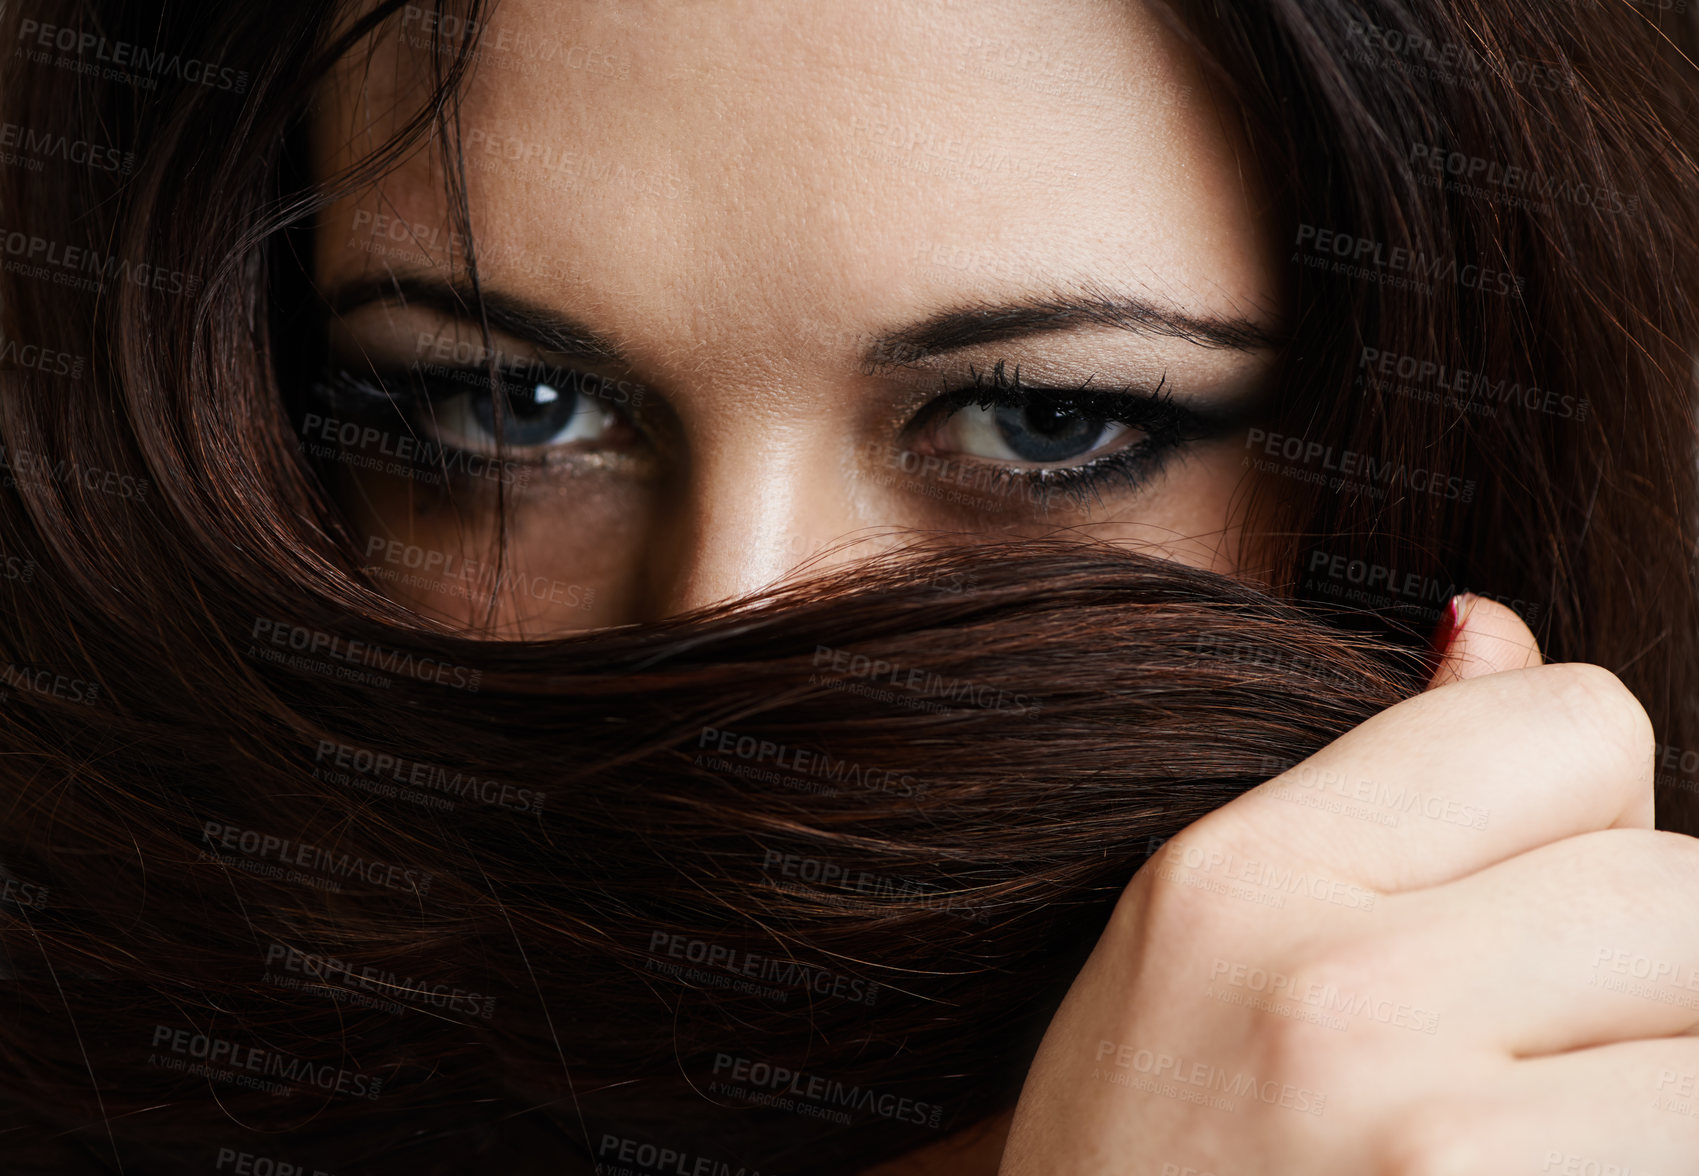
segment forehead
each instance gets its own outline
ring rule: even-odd
[[[1234,311],[1271,302],[1272,268],[1258,198],[1200,70],[1153,12],[1135,0],[504,0],[485,20],[475,74],[464,93],[460,130],[481,268],[492,283],[546,304],[570,300],[587,315],[615,305],[699,340],[712,331],[796,333],[799,316],[894,320],[946,302],[1095,280],[1203,310]],[[377,146],[429,72],[433,13],[409,5],[378,52],[350,63],[321,101],[316,122],[320,168],[331,168]],[[406,222],[442,223],[447,205],[433,152],[421,153],[339,212],[378,207]],[[383,266],[415,243],[390,241],[381,257],[338,249],[335,234],[321,240],[320,267],[342,275]],[[419,260],[447,260],[425,241]]]

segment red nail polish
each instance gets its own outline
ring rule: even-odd
[[[1438,621],[1430,639],[1430,648],[1433,654],[1442,658],[1462,626],[1462,617],[1468,594],[1457,594],[1451,598],[1446,609]]]

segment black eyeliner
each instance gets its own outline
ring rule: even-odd
[[[332,362],[309,384],[309,391],[324,404],[346,412],[368,416],[389,408],[404,418],[456,396],[492,393],[488,368],[415,362],[356,372],[350,366]],[[580,397],[602,401],[633,417],[647,390],[642,384],[604,376],[589,370],[535,360],[495,367],[495,382],[511,399],[511,389],[525,385],[548,384]]]
[[[1011,373],[1005,361],[998,361],[987,371],[970,367],[968,383],[944,389],[915,415],[904,431],[913,434],[968,407],[1043,408],[1106,423],[1122,423],[1145,434],[1142,440],[1074,465],[1019,467],[982,459],[956,458],[980,466],[988,483],[1001,490],[1020,485],[1069,497],[1079,509],[1100,498],[1104,489],[1118,483],[1133,492],[1153,479],[1172,457],[1184,452],[1188,445],[1228,434],[1250,417],[1250,409],[1197,406],[1180,401],[1167,389],[1165,374],[1154,389],[1129,386],[1115,387],[1031,385],[1022,380],[1018,364]]]
[[[998,361],[988,372],[970,367],[970,383],[943,391],[935,404],[955,411],[969,406],[1018,408],[1039,406],[1090,419],[1128,424],[1150,433],[1176,434],[1178,440],[1198,440],[1229,432],[1248,414],[1237,410],[1195,405],[1176,399],[1171,391],[1166,391],[1166,374],[1153,389],[1133,387],[1094,387],[1089,383],[1078,385],[1035,385],[1022,381],[1018,364],[1010,373],[1005,361]],[[936,410],[930,405],[925,411],[929,422]]]

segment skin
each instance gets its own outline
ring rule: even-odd
[[[461,111],[470,205],[484,288],[585,326],[617,347],[623,358],[584,365],[642,390],[641,428],[611,426],[522,470],[509,502],[507,565],[525,578],[491,602],[474,589],[494,579],[450,561],[493,559],[494,481],[441,489],[344,465],[342,490],[386,591],[428,616],[507,637],[656,619],[753,592],[800,569],[849,561],[919,533],[955,543],[1068,530],[1227,572],[1252,573],[1238,522],[1244,490],[1241,441],[1224,435],[1179,449],[1145,482],[1042,497],[971,490],[1002,459],[957,420],[909,428],[923,406],[1001,361],[1029,384],[1162,387],[1182,403],[1252,408],[1265,389],[1273,347],[1236,349],[1085,321],[950,351],[881,353],[903,361],[870,371],[864,354],[873,339],[962,307],[1012,305],[1092,288],[1198,318],[1238,319],[1274,335],[1279,324],[1277,239],[1224,114],[1183,45],[1142,6],[1110,0],[1057,7],[1037,0],[689,3],[506,0],[486,25],[486,51]],[[439,154],[429,150],[331,208],[320,221],[314,264],[318,288],[339,307],[328,332],[342,364],[404,364],[425,350],[476,347],[476,326],[410,299],[384,298],[351,308],[340,291],[390,275],[446,276],[450,241]],[[428,56],[417,19],[326,87],[313,127],[322,176],[371,153],[418,100]],[[905,450],[951,462],[944,477],[892,468]],[[536,340],[498,332],[501,353],[537,358]],[[598,184],[574,169],[578,160],[629,169]],[[537,65],[523,47],[554,46],[553,67]],[[969,503],[943,500],[967,480]]]
[[[1066,326],[867,367],[870,341],[962,307],[1012,305],[1087,287],[1279,333],[1277,237],[1231,124],[1179,42],[1137,2],[722,0],[508,0],[487,28],[493,43],[461,107],[470,213],[486,290],[580,324],[618,349],[587,366],[643,392],[643,415],[535,465],[509,496],[509,560],[528,586],[482,603],[441,566],[449,556],[483,559],[494,546],[492,482],[439,487],[342,463],[341,490],[387,590],[425,615],[488,635],[528,636],[653,619],[754,593],[804,564],[849,561],[916,532],[960,542],[1065,529],[1249,578],[1259,576],[1254,537],[1242,533],[1242,443],[1229,432],[1181,451],[1144,482],[1034,509],[1020,496],[951,504],[878,460],[903,448],[962,461],[963,432],[907,426],[933,396],[1002,360],[1034,382],[1166,387],[1181,402],[1255,409],[1275,353],[1067,320]],[[1184,830],[1172,844],[1322,876],[1374,897],[1374,914],[1330,902],[1246,903],[1183,880],[1187,858],[1166,850],[1137,875],[1043,1040],[1015,1112],[868,1172],[867,1176],[1470,1173],[1691,1170],[1699,1121],[1658,1101],[1699,1070],[1691,1008],[1585,980],[1600,959],[1648,959],[1696,974],[1692,906],[1644,900],[1699,883],[1694,842],[1652,831],[1650,725],[1620,682],[1593,666],[1542,666],[1531,635],[1506,608],[1476,600],[1429,691],[1378,716],[1297,767]],[[443,176],[435,153],[424,151],[323,214],[313,262],[340,364],[411,362],[423,341],[468,344],[476,330],[417,295],[356,303],[345,291],[391,274],[440,279],[449,270]],[[353,63],[322,94],[313,127],[319,173],[329,176],[376,148],[417,101],[427,61],[416,29]],[[1343,1030],[1209,995],[1220,959],[1369,992],[1435,1015],[1433,1035],[1354,1016]],[[1150,1044],[1272,1089],[1326,1094],[1325,1115],[1243,1097],[1234,1112],[1092,1077],[1104,1043]],[[1438,820],[1366,821],[1281,797],[1308,771],[1425,789],[1491,813],[1485,829]],[[503,353],[537,358],[536,339],[497,334]],[[379,214],[420,231],[373,233]],[[554,46],[542,65],[524,47]]]
[[[1232,126],[1185,47],[1142,6],[1115,1],[1058,6],[1035,0],[696,3],[505,1],[487,24],[485,61],[465,91],[462,130],[474,139],[466,180],[484,287],[570,318],[615,342],[626,360],[590,369],[641,386],[655,441],[530,471],[510,506],[509,559],[525,578],[493,603],[450,573],[408,568],[412,550],[489,563],[495,498],[487,481],[445,494],[412,480],[343,469],[341,489],[389,595],[455,627],[514,637],[649,620],[753,592],[792,573],[851,560],[918,532],[956,542],[1067,529],[1228,573],[1251,574],[1238,518],[1245,478],[1238,440],[1222,437],[1177,451],[1144,486],[1111,485],[1074,499],[986,495],[965,506],[926,493],[948,484],[891,470],[889,456],[907,446],[948,457],[952,435],[907,436],[903,427],[937,392],[1001,361],[1035,382],[1165,385],[1180,401],[1250,407],[1261,397],[1274,350],[1226,348],[1081,321],[936,356],[886,351],[909,364],[872,372],[864,361],[869,340],[949,310],[1026,302],[1093,287],[1201,318],[1236,318],[1278,332],[1277,238]],[[447,276],[452,245],[439,155],[425,151],[325,212],[316,238],[315,281],[325,296],[390,274]],[[422,90],[423,27],[415,24],[344,71],[324,92],[313,123],[317,173],[328,177],[376,149]],[[388,297],[332,317],[329,337],[340,358],[414,359],[421,335],[470,348],[480,337],[467,321]],[[876,1169],[877,1176],[995,1173],[1008,1115]],[[630,166],[648,179],[616,185],[575,181],[488,149],[492,138]],[[593,46],[582,68],[524,68],[523,45]],[[498,350],[545,357],[533,338],[496,334]]]
[[[1612,674],[1594,665],[1541,665],[1532,635],[1507,608],[1477,600],[1430,689],[1377,715],[1301,764],[1182,830],[1134,879],[1048,1030],[1024,1085],[999,1171],[1002,1175],[1153,1176],[1157,1173],[1413,1173],[1692,1172],[1699,1139],[1690,1101],[1699,1068],[1698,1018],[1687,986],[1699,961],[1699,922],[1685,896],[1699,879],[1699,841],[1653,828],[1653,730],[1642,707]],[[1368,782],[1369,809],[1408,788],[1465,801],[1486,823],[1408,816],[1390,823],[1292,798]],[[1322,891],[1281,889],[1271,878],[1325,879]],[[1240,998],[1273,991],[1271,975],[1289,979],[1263,1006]]]

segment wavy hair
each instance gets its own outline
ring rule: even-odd
[[[6,693],[0,736],[0,940],[10,1004],[0,1022],[0,1120],[9,1171],[221,1172],[238,1163],[369,1173],[617,1167],[850,1173],[1008,1108],[1048,1019],[1126,882],[1165,837],[1420,687],[1422,629],[1454,589],[1514,602],[1551,657],[1612,668],[1646,704],[1661,739],[1660,824],[1695,830],[1699,581],[1694,574],[1693,275],[1699,229],[1692,14],[1610,0],[1195,0],[1171,13],[1234,103],[1292,237],[1291,322],[1272,413],[1247,435],[1247,456],[1331,450],[1472,489],[1467,497],[1337,488],[1298,478],[1252,508],[1276,555],[1262,587],[1106,548],[1055,542],[911,551],[665,622],[532,643],[481,640],[414,616],[364,571],[351,526],[295,432],[319,322],[303,257],[314,214],[426,145],[457,171],[457,96],[476,60],[481,4],[436,2],[430,90],[393,142],[343,176],[308,175],[306,107],[325,74],[409,12],[401,0],[372,5],[12,0],[1,17],[0,122],[25,144],[0,172],[0,643]],[[1418,262],[1422,288],[1362,265],[1392,249]],[[1302,901],[1304,879],[1279,879],[1260,893]]]

